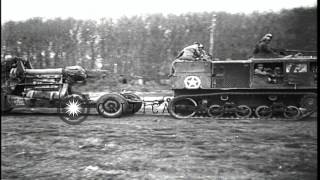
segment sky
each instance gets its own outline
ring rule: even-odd
[[[182,14],[190,12],[202,12],[223,11],[231,13],[252,13],[253,11],[264,12],[276,12],[282,9],[289,9],[297,7],[311,7],[317,5],[317,0],[1,0],[1,22],[3,23],[10,20],[17,21],[25,20],[34,17],[41,17],[47,19],[52,19],[57,17],[64,18],[72,17],[76,19],[89,19],[98,20],[102,18],[111,18],[116,19],[123,16],[143,15],[156,13],[171,14]]]

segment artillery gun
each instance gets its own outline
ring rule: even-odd
[[[12,58],[12,59],[2,62],[1,79],[1,113],[9,113],[12,109],[22,107],[31,107],[58,108],[58,112],[61,116],[63,121],[69,124],[79,124],[86,118],[81,118],[79,114],[88,114],[91,107],[96,107],[99,114],[105,117],[119,117],[125,113],[135,113],[141,108],[142,102],[139,97],[131,93],[102,93],[100,97],[94,100],[90,99],[89,94],[78,93],[72,90],[71,85],[78,82],[84,82],[88,78],[87,71],[83,68],[79,66],[68,66],[64,68],[46,69],[33,69],[30,62],[21,58]],[[79,108],[77,113],[74,112],[71,117],[66,115],[68,110],[68,106],[75,102],[78,102]]]

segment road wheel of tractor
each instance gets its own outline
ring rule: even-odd
[[[99,99],[97,102],[96,108],[99,114],[106,118],[116,118],[121,117],[128,107],[128,103],[125,98],[118,94],[106,94],[99,98]]]
[[[312,111],[313,112],[317,111],[317,95],[315,94],[310,94],[312,95],[307,95],[303,96],[300,102],[301,109],[302,108],[303,108],[307,110],[308,112]]]
[[[127,113],[131,113],[133,114],[137,112],[141,109],[142,105],[142,101],[140,97],[135,94],[131,93],[122,93],[124,94],[120,94],[127,99],[134,101],[139,101],[137,102],[132,102],[134,103],[130,102],[128,103],[128,107],[126,111]]]
[[[237,117],[242,118],[247,118],[251,116],[252,112],[251,108],[249,106],[245,105],[239,105],[237,108],[237,109],[236,113],[235,113]]]
[[[196,109],[197,105],[196,101],[191,98],[181,98],[177,97],[179,98],[175,98],[169,102],[168,108],[169,114],[178,119],[187,118],[194,116],[196,113]]]
[[[301,113],[298,107],[294,106],[287,106],[284,111],[283,114],[285,118],[290,119],[294,119],[292,120],[299,118],[301,114]]]
[[[215,105],[211,105],[208,109],[208,115],[211,117],[216,118],[220,117],[224,114],[224,110],[223,107],[217,104],[213,104]]]
[[[259,118],[263,119],[270,118],[272,115],[272,110],[269,106],[263,105],[259,106],[258,106],[255,111],[256,116]]]
[[[61,120],[68,124],[73,125],[77,125],[83,122],[88,116],[90,110],[89,106],[89,102],[87,98],[84,96],[77,94],[71,94],[60,100],[59,104],[58,111],[57,111]]]

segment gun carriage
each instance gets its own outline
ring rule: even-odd
[[[105,117],[119,117],[124,114],[130,114],[139,111],[142,105],[142,101],[137,95],[130,93],[102,93],[97,99],[90,99],[89,94],[84,94],[73,91],[71,87],[73,83],[82,82],[88,78],[86,70],[79,66],[69,66],[64,68],[48,69],[33,69],[30,62],[20,58],[15,58],[2,62],[1,89],[1,113],[9,113],[12,109],[24,107],[31,108],[35,107],[54,108],[58,108],[58,112],[63,115],[62,120],[69,124],[78,124],[82,122],[84,118],[65,116],[69,104],[77,101],[80,108],[78,114],[88,114],[91,107],[96,108],[99,114]]]

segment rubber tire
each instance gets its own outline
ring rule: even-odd
[[[118,94],[106,94],[102,96],[101,96],[97,102],[96,105],[96,109],[99,114],[106,118],[117,118],[121,117],[128,108],[128,103],[124,97]],[[102,111],[101,106],[107,102],[107,101],[111,100],[117,102],[119,106],[118,108],[120,108],[114,113],[109,113],[105,111]]]

